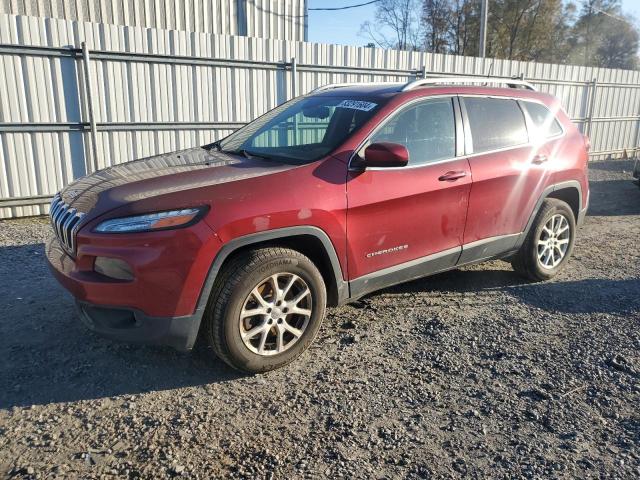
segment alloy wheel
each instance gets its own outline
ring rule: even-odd
[[[561,214],[554,214],[546,223],[542,229],[537,244],[537,257],[541,266],[546,269],[553,269],[561,263],[565,256],[569,246],[570,238],[570,226],[566,217]]]
[[[240,332],[243,343],[252,352],[259,355],[275,355],[286,351],[299,341],[308,325],[312,314],[312,295],[307,283],[299,276],[292,273],[278,273],[265,278],[254,287],[245,300],[240,313],[239,324]]]

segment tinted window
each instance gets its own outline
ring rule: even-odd
[[[379,131],[372,136],[370,143],[381,142],[389,142],[398,143],[406,146],[409,152],[409,164],[418,165],[455,157],[455,120],[452,102],[450,98],[425,101],[402,110],[391,118]]]
[[[473,140],[473,152],[477,153],[528,143],[528,137],[524,115],[516,101],[507,99],[479,98],[464,98]]]
[[[547,107],[541,104],[532,102],[524,102],[528,113],[540,135],[544,137],[549,137],[561,134],[562,133],[562,129],[558,121],[555,117],[549,110]]]

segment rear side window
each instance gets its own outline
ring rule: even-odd
[[[541,104],[533,102],[526,102],[525,100],[524,104],[538,134],[544,138],[553,137],[562,133],[562,128],[556,118],[547,107]]]
[[[455,157],[455,118],[451,98],[439,98],[418,103],[398,112],[376,133],[370,138],[370,143],[383,142],[391,142],[401,144],[408,148],[410,165],[422,165]]]
[[[473,153],[479,153],[523,144],[528,142],[528,136],[523,112],[515,100],[488,98],[464,98],[464,103],[467,111],[473,142]]]

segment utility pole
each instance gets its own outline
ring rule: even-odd
[[[480,31],[479,52],[479,56],[483,59],[486,55],[486,42],[487,30],[488,8],[488,0],[481,0],[481,12]]]
[[[593,2],[589,0],[588,7],[588,12],[586,26],[585,52],[584,63],[585,67],[589,65],[589,57],[590,59],[589,50],[589,45],[592,40],[590,33],[590,26],[592,21],[593,7]]]

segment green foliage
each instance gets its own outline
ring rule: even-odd
[[[620,0],[577,0],[579,5],[563,0],[490,0],[487,31],[487,56],[497,58],[554,63],[568,63],[591,66],[632,69],[640,66],[638,57],[639,29],[634,19],[622,11]],[[361,31],[378,45],[385,47],[473,56],[478,54],[480,23],[480,0],[381,0],[377,6],[375,22],[363,24]]]
[[[623,68],[630,69],[638,67],[638,56],[639,36],[638,27],[634,26],[632,18],[622,12],[620,0],[587,0],[583,4],[578,18],[573,26],[570,42],[571,47],[569,61],[583,65],[613,68]]]

